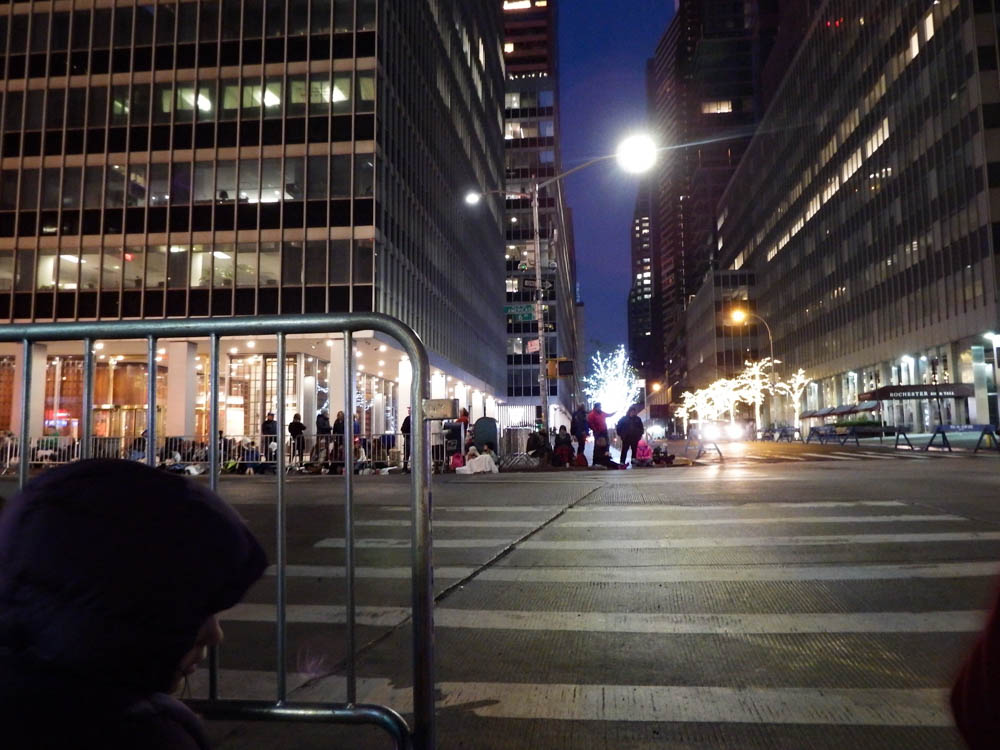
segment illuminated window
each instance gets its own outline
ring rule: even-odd
[[[722,101],[710,101],[702,103],[702,113],[707,114],[716,114],[729,113],[733,112],[733,102],[730,100],[726,100]]]
[[[515,49],[515,45],[511,42],[504,43],[503,51],[506,53],[512,53]]]

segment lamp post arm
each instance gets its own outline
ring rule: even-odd
[[[612,154],[594,158],[587,161],[546,180],[535,183],[535,189],[539,190],[552,184],[566,177],[598,163],[616,158],[616,155]]]

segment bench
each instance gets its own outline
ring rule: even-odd
[[[832,425],[822,425],[810,428],[809,433],[805,442],[810,443],[815,437],[820,444],[825,444],[828,440],[837,439],[836,428]]]
[[[998,435],[998,427],[988,424],[950,425],[937,426],[923,450],[928,451],[934,444],[937,438],[941,436],[941,447],[952,453],[951,443],[948,439],[948,433],[972,433],[979,432],[979,437],[973,453],[977,453],[983,445],[983,440],[987,441],[986,449],[995,450],[1000,454],[1000,435]]]
[[[794,427],[781,427],[776,438],[776,442],[786,441],[790,443],[796,440],[802,441],[802,436],[800,428]]]

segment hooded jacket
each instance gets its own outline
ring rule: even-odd
[[[64,747],[187,749],[208,747],[198,719],[185,705],[167,695],[182,657],[193,647],[198,630],[208,617],[237,603],[266,567],[264,551],[236,513],[208,488],[133,462],[89,459],[51,470],[29,483],[0,515],[0,723],[5,741],[18,737],[11,747],[49,748]]]

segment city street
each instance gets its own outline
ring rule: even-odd
[[[879,748],[959,750],[945,702],[950,679],[989,606],[1000,562],[1000,514],[996,456],[889,455],[884,460],[856,451],[853,457],[777,462],[746,460],[676,469],[500,475],[491,477],[434,477],[437,611],[438,745],[443,748]],[[341,483],[333,477],[290,479],[289,665],[292,699],[343,701],[343,528]],[[359,699],[406,709],[409,699],[408,540],[405,476],[361,478],[358,484],[359,644]],[[225,698],[273,696],[273,577],[269,576],[225,620],[222,685]],[[386,747],[375,731],[319,726],[212,723],[210,732],[222,748]],[[272,479],[223,481],[223,491],[273,551]],[[806,447],[810,453],[852,453],[851,449]],[[200,695],[207,675],[200,670],[191,686]]]

